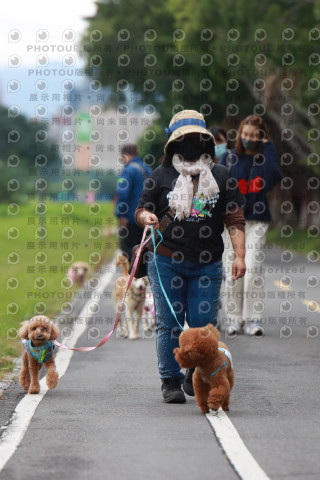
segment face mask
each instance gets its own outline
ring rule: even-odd
[[[202,145],[202,143],[199,138],[191,137],[190,138],[186,137],[185,139],[180,142],[176,142],[175,149],[175,153],[176,153],[182,156],[186,160],[192,161],[197,159],[204,153],[204,149]]]
[[[220,158],[227,150],[227,145],[226,143],[223,143],[215,145],[215,154],[216,158],[220,159]]]
[[[241,137],[241,139],[242,145],[245,150],[253,151],[258,149],[261,143],[261,140],[254,140],[256,141],[246,139]]]

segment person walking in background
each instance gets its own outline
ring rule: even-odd
[[[118,234],[120,238],[120,243],[121,249],[130,262],[132,253],[132,248],[141,242],[142,234],[141,228],[135,223],[134,216],[141,192],[143,191],[144,181],[151,175],[151,169],[143,164],[142,160],[138,155],[137,146],[130,144],[125,144],[121,150],[121,157],[124,168],[118,180],[117,186],[116,205],[116,214],[119,224],[119,230]]]
[[[225,242],[225,251],[224,258],[226,274],[225,291],[225,309],[228,325],[226,331],[230,336],[243,332],[250,335],[259,336],[264,334],[261,322],[264,309],[263,297],[264,287],[264,251],[267,231],[272,218],[268,204],[267,193],[281,181],[282,177],[279,167],[277,153],[275,147],[267,138],[266,124],[262,118],[251,114],[241,122],[238,131],[235,148],[221,156],[219,164],[227,166],[230,173],[229,188],[239,188],[246,201],[244,211],[246,222],[245,232],[246,252],[245,260],[247,268],[245,277],[234,281],[231,276],[231,269],[233,254],[231,248],[232,238]]]
[[[222,275],[222,260],[223,245],[222,236],[224,222],[232,234],[232,241],[235,257],[232,267],[234,280],[241,277],[245,274],[244,219],[241,207],[243,200],[237,187],[233,190],[227,189],[228,169],[212,162],[215,155],[213,134],[207,130],[203,115],[193,110],[184,110],[174,115],[166,132],[168,137],[160,167],[156,168],[146,182],[138,204],[135,217],[141,228],[151,224],[157,230],[162,216],[171,208],[175,213],[175,219],[163,233],[163,240],[158,247],[155,255],[151,246],[148,253],[147,272],[155,303],[156,329],[156,341],[159,371],[162,384],[163,401],[167,403],[182,403],[186,401],[181,385],[182,380],[185,393],[194,396],[192,380],[193,369],[187,370],[185,378],[174,356],[173,349],[179,345],[179,336],[185,320],[190,327],[201,327],[210,323],[217,325],[217,313]],[[157,268],[166,294],[176,314],[176,319],[167,302],[158,278]]]
[[[213,134],[215,142],[215,157],[214,162],[218,162],[222,155],[227,152],[230,147],[227,138],[227,134],[225,130],[221,127],[217,125],[213,125],[209,127],[209,131]]]

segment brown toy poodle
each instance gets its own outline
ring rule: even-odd
[[[32,318],[28,321],[24,321],[19,331],[23,343],[22,366],[19,378],[20,385],[24,390],[28,390],[28,394],[38,394],[40,391],[39,376],[41,368],[45,364],[47,371],[46,382],[49,389],[55,388],[58,382],[59,377],[56,368],[53,353],[54,347],[53,340],[57,339],[61,332],[48,317],[40,315]]]
[[[211,323],[206,326],[201,328],[190,328],[181,333],[179,340],[180,348],[174,348],[175,357],[181,367],[189,369],[196,367],[193,377],[193,384],[196,401],[202,413],[208,413],[209,409],[218,410],[220,406],[225,411],[229,411],[230,393],[234,383],[234,372],[232,364],[231,354],[227,349],[226,345],[219,341],[220,333]]]

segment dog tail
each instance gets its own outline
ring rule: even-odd
[[[121,254],[117,256],[116,263],[115,262],[116,267],[120,266],[121,264],[122,268],[122,271],[123,275],[129,275],[129,264],[128,260],[126,256],[122,254]]]

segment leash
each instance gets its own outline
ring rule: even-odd
[[[57,346],[63,349],[77,351],[86,352],[94,350],[102,346],[107,342],[114,332],[120,320],[126,296],[129,288],[132,282],[137,266],[142,250],[148,240],[149,239],[145,240],[147,230],[149,226],[146,226],[144,230],[139,250],[136,257],[128,282],[126,290],[118,311],[114,325],[111,331],[102,339],[98,345],[91,347],[83,347],[71,348],[64,345],[56,341],[52,342]]]
[[[155,245],[155,238],[152,224],[150,227],[151,229],[151,234],[154,252],[154,257],[155,265],[159,282],[162,291],[164,295],[166,301],[177,323],[183,332],[185,330],[184,329],[179,322],[176,315],[171,303],[166,293],[161,280],[157,265],[156,256],[156,250],[160,243],[162,242],[163,238],[161,232],[157,231],[161,238],[157,245]]]

